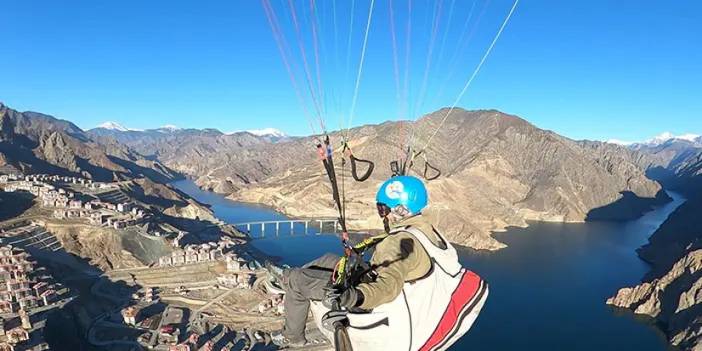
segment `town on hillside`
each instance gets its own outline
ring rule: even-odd
[[[74,319],[72,329],[84,333],[87,344],[107,350],[246,350],[270,344],[270,331],[281,327],[284,310],[280,288],[273,283],[263,255],[248,246],[246,235],[220,221],[204,221],[166,216],[155,207],[144,203],[122,191],[125,182],[98,182],[80,177],[43,174],[0,173],[0,194],[29,203],[20,215],[7,218],[0,217],[0,260],[2,267],[0,294],[1,321],[0,350],[48,350],[47,340],[57,336],[44,333],[56,319],[52,314]],[[116,241],[115,256],[128,256],[105,265],[106,259],[85,250],[92,237],[102,237],[101,245]],[[321,335],[311,334],[313,346],[323,349],[329,346]]]

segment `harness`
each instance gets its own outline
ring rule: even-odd
[[[360,263],[362,262],[364,254],[369,250],[373,248],[390,235],[388,232],[374,236],[372,236],[351,247],[350,254],[342,256],[335,267],[332,277],[332,283],[337,286],[342,286],[347,287],[353,283],[356,279],[352,279],[352,275],[348,273],[355,273]],[[348,263],[355,255],[355,259],[353,263],[352,269],[348,270]]]
[[[342,231],[342,245],[344,249],[344,255],[337,264],[332,275],[331,283],[336,287],[347,288],[349,283],[347,266],[350,258],[355,253],[364,252],[375,240],[365,240],[361,243],[353,246],[349,245],[349,237],[346,223],[345,190],[343,174],[346,162],[345,158],[341,158],[342,170],[342,190],[340,194],[333,158],[333,153],[328,134],[322,143],[317,144],[317,152],[323,164],[331,185],[333,198],[339,214],[338,218]],[[328,321],[330,330],[334,330],[334,342],[336,350],[353,350],[346,327],[348,322],[337,301],[333,304]],[[362,182],[369,178],[374,168],[373,162],[356,158],[344,138],[342,154],[348,156],[351,162],[351,175],[357,181]],[[357,162],[368,164],[367,171],[362,176],[358,175]],[[357,267],[358,260],[356,260],[353,267]]]
[[[322,143],[317,145],[317,152],[319,157],[322,162],[330,182],[332,190],[332,196],[339,214],[338,220],[341,227],[342,233],[341,237],[344,250],[344,254],[337,264],[332,275],[332,285],[339,287],[348,287],[348,263],[354,255],[360,257],[369,249],[373,247],[388,235],[386,233],[368,238],[355,245],[350,245],[346,219],[345,196],[343,192],[344,182],[343,173],[346,163],[346,159],[342,157],[341,161],[342,167],[342,192],[339,191],[339,184],[334,166],[333,151],[328,134]],[[343,146],[342,153],[349,158],[351,166],[351,174],[354,180],[362,182],[368,179],[371,175],[375,166],[373,162],[355,157],[349,145],[344,141]],[[367,165],[367,169],[363,175],[358,175],[358,163],[363,163]],[[358,259],[354,263],[355,268],[358,264]]]

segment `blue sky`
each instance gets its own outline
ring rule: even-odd
[[[113,120],[131,128],[152,128],[167,124],[199,128],[211,127],[226,131],[273,127],[298,135],[310,133],[306,117],[286,70],[261,1],[13,1],[4,3],[0,25],[0,100],[16,109],[40,111],[70,120],[86,129]],[[665,131],[702,134],[702,1],[587,0],[567,1],[522,0],[504,33],[459,106],[467,108],[493,108],[518,115],[539,126],[573,138],[643,140]],[[412,117],[451,104],[490,43],[513,2],[500,0],[413,0],[409,66],[405,66],[408,2],[393,0],[394,28],[390,24],[390,0],[376,0],[353,125]],[[355,0],[353,13],[350,1],[316,1],[313,13],[309,1],[294,1],[312,84],[330,129],[339,128],[341,119],[348,117],[370,0]],[[270,0],[287,44],[293,72],[308,110],[314,110],[288,1]],[[409,97],[397,99],[393,52],[397,52],[401,88],[408,81]],[[351,17],[354,21],[347,70],[346,50]],[[315,61],[312,27],[317,34],[318,66]],[[392,27],[396,32],[397,51],[392,50]],[[431,65],[426,63],[431,50]]]

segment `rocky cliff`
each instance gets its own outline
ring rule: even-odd
[[[673,164],[667,169],[675,175],[665,180],[666,187],[683,194],[687,199],[686,203],[679,207],[661,226],[649,239],[649,243],[643,246],[638,252],[641,257],[652,264],[652,271],[646,278],[657,277],[668,271],[675,261],[683,256],[692,249],[699,246],[702,239],[702,195],[702,152],[697,151],[687,156],[685,161]]]
[[[683,192],[688,191],[691,186],[701,187],[695,181],[691,182],[692,178],[701,173],[698,165],[702,158],[702,136],[693,141],[680,139],[671,139],[658,144],[636,144],[629,146],[633,153],[647,156],[637,161],[637,164],[645,169],[648,177],[658,181],[666,188]]]
[[[479,249],[498,249],[504,245],[491,237],[491,232],[504,229],[509,226],[526,226],[527,220],[584,221],[594,209],[600,209],[601,218],[608,218],[609,206],[616,203],[629,194],[636,198],[658,202],[666,200],[657,196],[661,189],[658,184],[647,179],[626,148],[593,142],[577,142],[535,127],[523,119],[496,111],[467,111],[458,109],[436,135],[426,152],[427,160],[442,171],[443,177],[429,183],[432,204],[427,212],[448,234],[453,241]],[[203,188],[227,194],[235,200],[265,203],[294,216],[335,216],[328,183],[314,148],[320,137],[314,136],[271,143],[246,133],[227,135],[210,131],[190,132],[172,136],[138,138],[134,131],[117,138],[131,147],[144,152],[152,150],[151,156],[160,160],[168,166],[192,177]],[[380,226],[375,214],[374,194],[378,184],[390,176],[389,162],[401,157],[410,135],[414,135],[415,145],[422,147],[437,128],[446,110],[440,110],[413,122],[389,122],[355,128],[349,131],[349,143],[357,157],[373,160],[378,165],[371,179],[363,183],[354,182],[337,161],[337,172],[344,182],[348,204],[347,214],[355,228],[376,228]],[[341,146],[341,133],[330,133],[333,145]],[[420,174],[424,168],[424,158],[419,158],[414,169]]]
[[[666,184],[675,186],[675,190],[682,192],[687,198],[686,202],[674,211],[639,251],[640,257],[651,264],[651,270],[639,285],[620,289],[615,296],[607,300],[607,304],[630,309],[635,313],[653,317],[667,335],[671,343],[687,350],[702,350],[702,215],[702,160],[695,161],[697,157],[687,157],[686,162],[670,164],[668,169],[674,177],[667,180]]]
[[[690,251],[676,262],[668,272],[663,276],[630,288],[621,288],[615,296],[607,300],[608,304],[633,310],[635,314],[640,314],[655,318],[666,333],[671,343],[685,350],[702,350],[702,250],[696,249]]]

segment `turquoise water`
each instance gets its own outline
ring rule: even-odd
[[[497,238],[507,244],[508,248],[494,252],[482,252],[459,247],[460,259],[465,266],[482,276],[490,285],[490,297],[475,325],[451,350],[664,350],[668,348],[665,338],[648,322],[636,319],[629,313],[610,308],[603,302],[621,287],[636,284],[649,268],[637,256],[635,252],[675,208],[683,202],[680,196],[671,193],[674,201],[647,214],[637,220],[624,222],[594,222],[571,224],[534,222],[527,228],[510,228],[507,232],[496,234]],[[282,236],[257,239],[251,244],[268,254],[280,257],[283,262],[293,265],[300,265],[327,252],[340,252],[339,240],[333,236]],[[233,202],[221,196],[199,190],[189,181],[178,181],[175,185],[202,202],[210,204],[218,217],[231,223],[259,220],[281,219],[286,217],[268,208]]]

